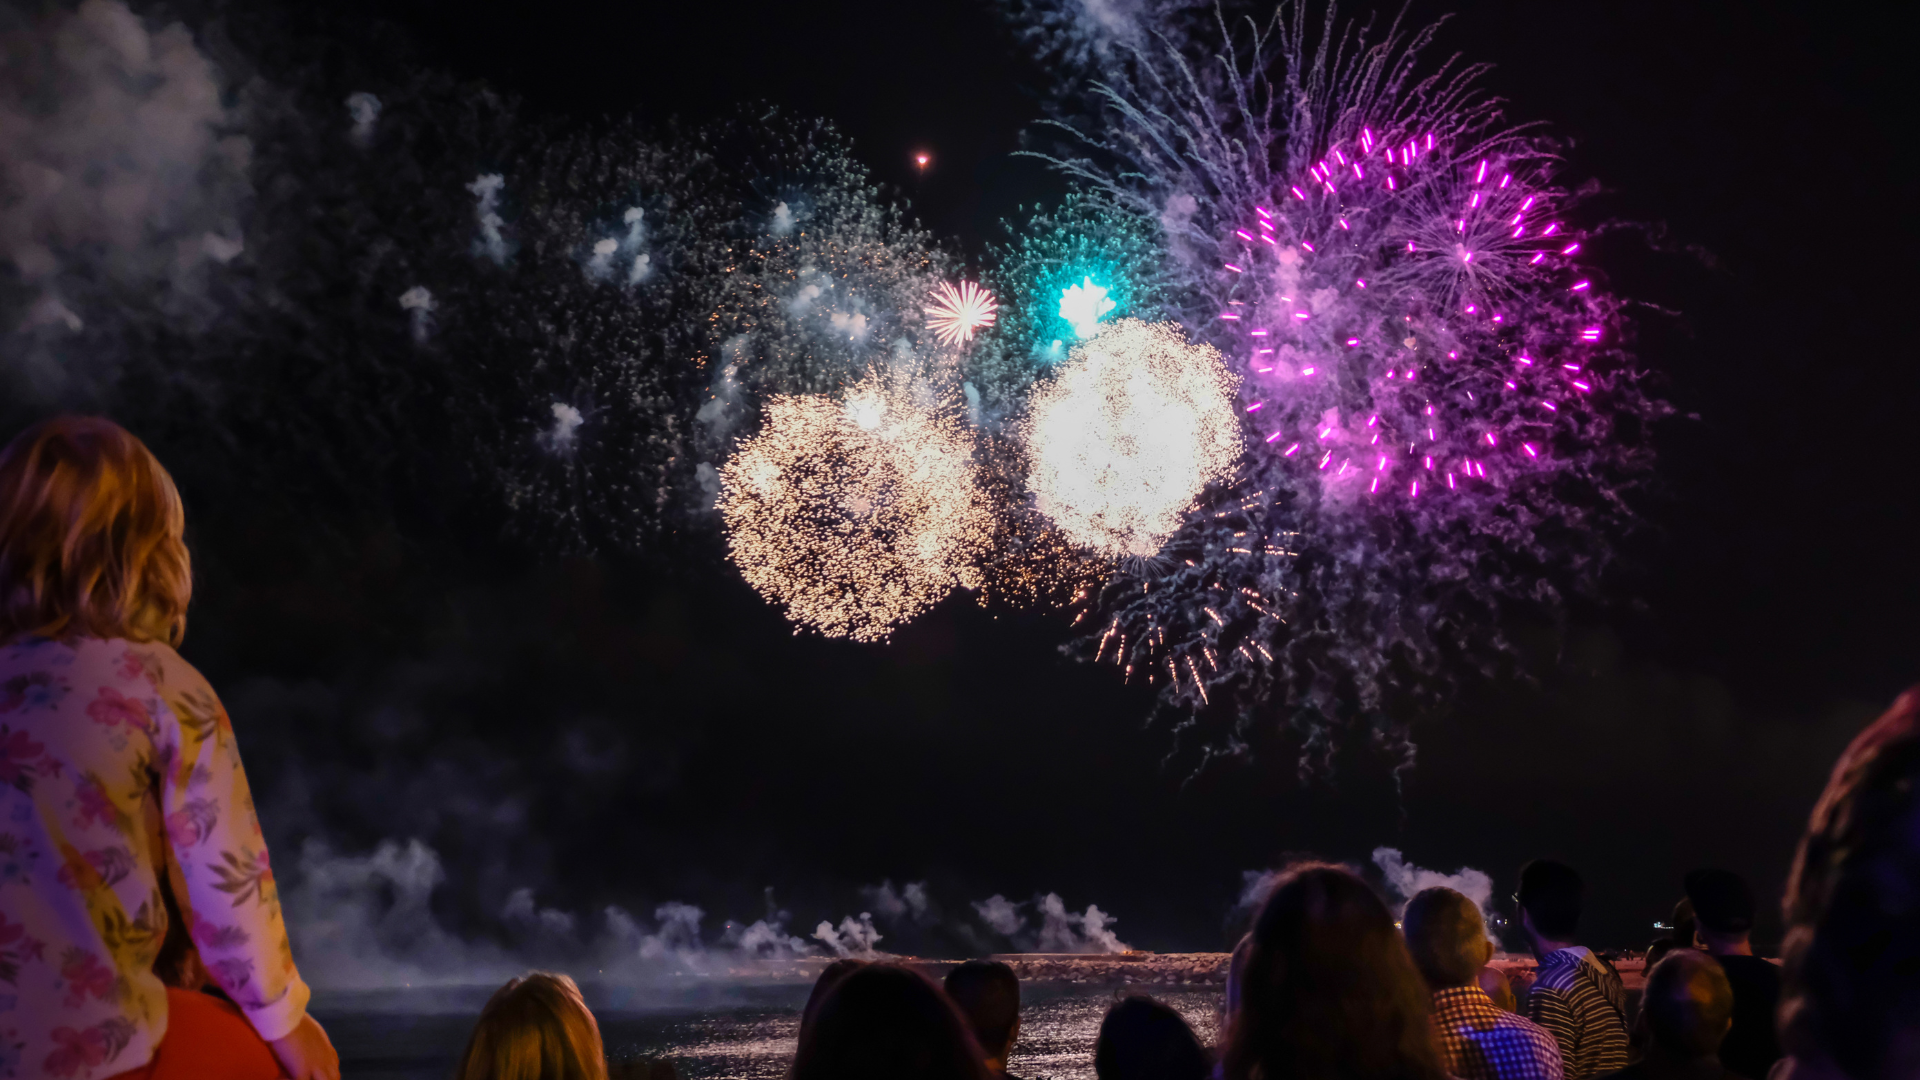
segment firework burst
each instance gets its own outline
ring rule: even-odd
[[[1212,347],[1190,343],[1179,327],[1123,318],[1074,351],[1051,382],[1036,390],[1022,432],[1031,462],[1029,484],[1037,505],[1071,540],[1109,559],[1156,556],[1207,486],[1225,479],[1242,450],[1239,427],[1231,410],[1236,379]]]
[[[874,642],[958,588],[979,586],[977,564],[995,525],[974,465],[972,436],[952,409],[927,403],[923,383],[873,372],[850,388],[845,397],[781,395],[768,400],[763,429],[742,443],[722,469],[718,508],[725,522],[730,556],[756,591],[785,608],[790,619],[829,636]]]
[[[1308,756],[1323,765],[1331,725],[1381,714],[1393,693],[1427,701],[1446,691],[1460,662],[1485,666],[1502,648],[1501,613],[1593,586],[1629,516],[1623,496],[1647,466],[1645,423],[1662,414],[1622,346],[1621,306],[1579,262],[1583,239],[1549,145],[1500,121],[1497,103],[1478,92],[1479,67],[1422,68],[1433,27],[1372,37],[1354,25],[1308,26],[1305,4],[1286,3],[1269,23],[1215,21],[1225,49],[1196,63],[1182,29],[1100,61],[1090,115],[1069,131],[1079,152],[1048,158],[1110,205],[1164,231],[1171,310],[1241,376],[1239,415],[1251,450],[1232,494],[1217,496],[1169,539],[1160,564],[1127,565],[1088,601],[1081,653],[1167,678],[1165,700],[1187,712],[1231,700],[1234,726],[1212,745],[1236,744],[1263,702],[1277,698],[1307,731]]]
[[[958,289],[947,283],[940,284],[928,309],[929,323],[943,344],[950,345],[965,344],[979,331],[995,322],[998,305],[992,294],[975,283],[963,281]]]

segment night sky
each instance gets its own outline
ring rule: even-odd
[[[1417,764],[1401,780],[1364,741],[1342,748],[1336,776],[1302,781],[1284,731],[1256,738],[1251,755],[1194,773],[1165,726],[1146,727],[1151,694],[1057,655],[1066,619],[950,601],[878,647],[800,637],[720,563],[656,566],[509,559],[441,576],[375,554],[353,572],[289,581],[268,617],[222,597],[219,570],[187,649],[222,685],[255,772],[288,779],[260,800],[276,845],[322,835],[345,850],[418,834],[496,893],[522,883],[560,907],[689,899],[718,916],[759,918],[767,885],[800,924],[857,911],[859,885],[926,879],[950,913],[988,895],[1058,891],[1071,908],[1097,902],[1135,947],[1223,948],[1241,875],[1303,852],[1364,863],[1375,846],[1396,846],[1421,867],[1486,869],[1504,898],[1525,858],[1560,856],[1589,875],[1594,943],[1643,946],[1693,866],[1727,865],[1776,898],[1807,812],[1843,742],[1920,673],[1914,422],[1920,371],[1911,325],[1916,202],[1906,105],[1915,99],[1889,6],[1587,2],[1414,4],[1414,20],[1457,10],[1435,50],[1495,64],[1490,80],[1516,120],[1542,120],[1571,141],[1567,178],[1603,184],[1597,210],[1623,223],[1595,260],[1617,291],[1652,305],[1636,316],[1641,354],[1679,414],[1660,428],[1658,483],[1606,605],[1574,607],[1562,628],[1515,626],[1538,680],[1467,681],[1450,711],[1416,719]],[[1041,80],[988,4],[962,0],[821,4],[527,4],[392,0],[360,7],[391,22],[413,61],[486,83],[555,116],[703,120],[756,100],[833,120],[927,225],[976,256],[1017,208],[1065,190],[1038,162],[1010,157],[1042,115]],[[386,708],[381,695],[464,670],[521,724],[568,733],[550,746],[427,695]],[[430,608],[378,667],[339,642],[383,640],[376,592]],[[311,793],[331,787],[365,792],[365,811],[344,819],[312,808]],[[922,182],[910,158],[921,149],[934,159]]]

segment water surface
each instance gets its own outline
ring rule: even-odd
[[[810,987],[805,984],[698,990],[666,996],[596,988],[588,990],[610,1057],[669,1058],[686,1080],[770,1080],[783,1076],[793,1053],[798,1016]],[[488,990],[331,995],[316,1012],[341,1053],[346,1080],[447,1080],[451,1075]],[[1121,991],[1111,986],[1023,984],[1022,1028],[1009,1070],[1022,1078],[1072,1080],[1092,1077],[1092,1051],[1100,1020]],[[1215,1037],[1221,991],[1167,988],[1154,994],[1180,1011],[1209,1046]]]

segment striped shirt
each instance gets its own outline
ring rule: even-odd
[[[1617,973],[1608,964],[1583,947],[1574,946],[1551,953],[1539,960],[1537,975],[1524,1006],[1526,1017],[1552,1034],[1560,1049],[1566,1080],[1583,1080],[1624,1069],[1628,1064],[1628,1036],[1625,1018],[1625,990]]]
[[[1561,1050],[1552,1035],[1535,1023],[1498,1007],[1478,985],[1466,985],[1433,992],[1433,1022],[1445,1072],[1459,1080],[1563,1080]]]

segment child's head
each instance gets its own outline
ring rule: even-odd
[[[511,980],[495,993],[484,1008],[455,1077],[459,1080],[604,1080],[608,1076],[599,1028],[574,982],[565,975],[535,972]]]
[[[113,422],[102,418],[59,417],[28,427],[0,452],[0,641],[20,636],[125,638],[177,644],[184,632],[191,589],[191,567],[184,541],[183,505],[169,474],[137,438]]]

